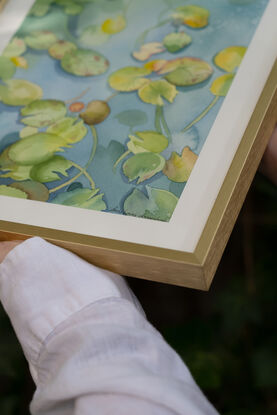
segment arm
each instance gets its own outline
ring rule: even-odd
[[[67,251],[50,244],[39,238],[32,238],[13,248],[5,258],[0,267],[0,297],[21,343],[37,387],[31,406],[32,414],[54,415],[119,414],[184,415],[217,414],[208,402],[193,380],[188,370],[179,357],[166,343],[159,333],[148,323],[138,302],[121,277],[93,266]]]

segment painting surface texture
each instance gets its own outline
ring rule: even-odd
[[[0,195],[14,197],[164,221],[169,221],[200,153],[212,125],[228,91],[267,5],[268,0],[87,0],[37,0],[0,58]]]

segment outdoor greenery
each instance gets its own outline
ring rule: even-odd
[[[277,189],[259,174],[255,179],[227,247],[210,291],[207,293],[140,280],[130,279],[130,284],[142,303],[149,318],[187,363],[200,386],[222,415],[277,415],[277,329],[276,318],[277,307],[276,296],[277,288],[276,269]],[[1,310],[0,317],[0,415],[28,414],[28,406],[33,390],[33,385],[28,372],[28,368],[5,314]]]

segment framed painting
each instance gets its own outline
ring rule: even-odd
[[[277,118],[277,47],[277,0],[77,0],[9,0],[0,14],[0,234],[2,240],[40,236],[79,255],[92,263],[120,274],[205,290],[209,287],[235,221],[264,151]]]

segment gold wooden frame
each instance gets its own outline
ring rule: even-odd
[[[277,61],[276,61],[253,113],[241,141],[212,209],[196,248],[193,253],[179,251],[126,242],[57,230],[10,222],[0,220],[0,240],[26,239],[35,236],[39,236],[57,245],[70,250],[85,259],[94,264],[119,274],[204,290],[208,290],[240,210],[277,120]]]
[[[2,10],[7,1],[8,0],[0,0],[0,14]]]

